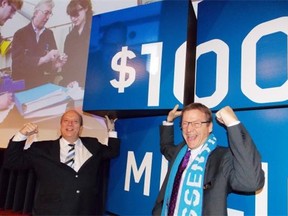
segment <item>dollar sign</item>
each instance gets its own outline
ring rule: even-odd
[[[124,89],[130,86],[135,80],[135,69],[131,67],[127,66],[127,58],[132,59],[136,57],[135,53],[129,50],[127,46],[123,47],[122,46],[122,50],[114,55],[111,62],[111,66],[113,70],[119,72],[119,80],[114,79],[110,81],[111,85],[115,88],[118,88],[118,93],[124,93]]]

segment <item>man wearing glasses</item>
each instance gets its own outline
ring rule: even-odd
[[[160,129],[160,146],[161,152],[169,162],[169,168],[153,210],[153,215],[227,215],[227,197],[229,193],[237,191],[247,193],[255,192],[264,186],[264,173],[261,167],[261,157],[253,141],[248,132],[229,106],[223,108],[216,113],[217,120],[227,128],[229,143],[229,147],[222,147],[218,146],[216,138],[212,132],[213,127],[212,118],[212,114],[209,108],[200,103],[193,103],[186,106],[182,111],[177,111],[178,105],[171,110]],[[182,117],[180,125],[184,141],[178,145],[174,145],[174,133],[173,120],[180,116]]]
[[[12,75],[14,80],[24,79],[26,89],[38,86],[48,82],[53,82],[57,72],[60,70],[67,60],[67,56],[65,54],[61,54],[57,47],[53,32],[44,26],[52,15],[52,9],[54,8],[54,4],[53,0],[41,0],[35,7],[31,22],[27,25],[19,30],[14,34],[12,50]]]

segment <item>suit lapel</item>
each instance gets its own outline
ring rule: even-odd
[[[95,154],[97,150],[96,146],[94,142],[89,142],[88,140],[81,137],[80,138],[82,142],[82,143],[92,155],[92,156],[95,155]]]
[[[84,164],[83,163],[78,172],[82,172],[81,171],[89,162],[90,161],[96,158],[93,156],[95,156],[97,152],[97,146],[99,145],[95,145],[95,142],[89,142],[90,139],[87,139],[80,137],[82,143],[92,155],[91,157],[86,160]]]

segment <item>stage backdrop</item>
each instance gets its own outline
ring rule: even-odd
[[[81,41],[75,42],[74,45],[83,46],[83,49],[73,56],[69,54],[70,60],[81,56],[83,60],[78,64],[80,68],[77,72],[68,70],[64,73],[64,68],[56,73],[51,81],[40,81],[36,75],[27,70],[23,71],[24,76],[18,79],[14,78],[16,71],[13,71],[12,66],[14,60],[12,58],[11,49],[7,49],[5,54],[1,52],[0,59],[0,103],[3,99],[2,95],[7,92],[14,93],[14,102],[0,111],[0,147],[6,148],[9,140],[26,122],[33,122],[39,125],[39,129],[38,140],[59,138],[60,117],[67,109],[74,108],[82,112],[82,106],[84,94],[84,83],[79,80],[85,80],[87,60],[88,49],[89,37],[88,42],[84,43]],[[62,0],[60,1],[54,1],[53,16],[49,17],[45,27],[51,29],[58,49],[62,54],[64,51],[64,45],[68,34],[73,29],[73,25],[69,15],[65,12],[70,0]],[[9,19],[1,28],[1,35],[7,43],[13,44],[15,32],[29,24],[33,15],[35,5],[41,0],[23,0],[23,5],[22,9],[16,12],[12,19]],[[84,115],[85,126],[82,135],[97,137],[104,143],[106,142],[107,134],[103,118],[98,116]],[[105,11],[103,7],[98,5],[98,0],[92,0],[92,7],[93,11]],[[25,59],[23,65],[29,65],[31,68],[33,64],[30,56],[29,60]],[[31,88],[26,85],[31,81],[36,84],[35,88]],[[32,108],[24,113],[22,108],[31,106]],[[50,99],[46,95],[52,92]],[[126,6],[131,6],[131,0]],[[133,6],[138,5],[135,0]],[[25,49],[29,55],[34,52],[29,52]],[[70,71],[74,76],[69,76]],[[70,82],[76,84],[74,85],[69,85]],[[60,91],[62,96],[58,97]],[[92,19],[89,16],[87,20]],[[23,39],[23,46],[25,40]],[[69,46],[67,48],[74,48]]]

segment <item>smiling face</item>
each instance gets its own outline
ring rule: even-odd
[[[78,139],[82,129],[82,120],[80,114],[73,110],[69,110],[71,111],[68,111],[62,116],[60,124],[61,124],[61,129],[60,129],[62,137],[68,141],[68,142],[72,143],[76,141]]]
[[[197,109],[190,109],[192,110],[187,110],[183,112],[182,119],[182,126],[184,122],[187,125],[184,127],[182,127],[182,134],[187,144],[190,149],[194,149],[202,145],[212,131],[212,122],[210,122],[207,118],[206,114],[203,112]],[[201,125],[201,122],[207,122],[205,121],[209,121],[208,123],[202,123]],[[195,126],[197,126],[196,122],[199,123],[200,121],[200,126],[198,123],[198,127]]]

